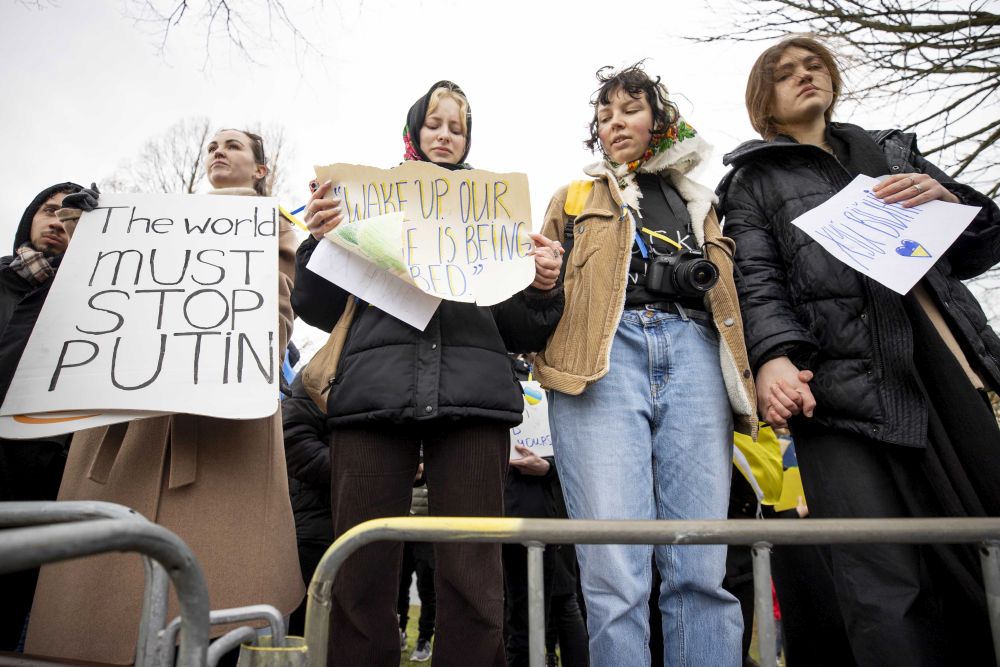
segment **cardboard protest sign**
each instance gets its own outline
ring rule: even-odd
[[[511,442],[510,455],[511,460],[523,458],[521,454],[514,448],[516,444],[530,449],[539,457],[554,456],[551,431],[548,416],[547,398],[538,381],[521,381],[524,403],[523,422],[518,426],[511,428],[510,433]]]
[[[524,174],[501,174],[480,170],[448,170],[426,162],[408,162],[389,170],[344,164],[316,167],[317,179],[335,183],[331,196],[342,200],[346,220],[327,236],[333,242],[361,256],[383,270],[410,283],[427,294],[443,299],[488,305],[497,304],[530,284],[534,277],[532,250],[530,206],[527,179]]]
[[[102,195],[100,208],[82,215],[0,410],[6,416],[58,411],[182,412],[228,418],[254,418],[272,415],[278,406],[279,341],[278,326],[277,240],[279,220],[276,200],[257,196]],[[67,433],[81,420],[68,420]]]
[[[840,261],[900,294],[905,294],[919,281],[969,224],[980,208],[936,200],[911,208],[904,208],[897,204],[886,204],[872,193],[871,188],[880,180],[860,174],[849,185],[822,204],[795,219],[792,223],[804,231]]]

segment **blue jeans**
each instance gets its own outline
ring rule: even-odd
[[[625,310],[611,348],[609,373],[576,396],[551,391],[550,416],[557,464],[570,517],[576,519],[726,519],[732,454],[732,416],[720,367],[718,338],[708,326],[675,314],[649,310]],[[738,601],[720,587],[725,573],[725,545],[581,545],[577,547],[586,604],[592,666],[634,667],[650,664],[648,600],[651,586],[651,562],[654,555],[662,578],[659,601],[663,624],[665,666],[722,667],[741,665],[742,618]]]

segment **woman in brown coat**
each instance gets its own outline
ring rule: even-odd
[[[82,431],[73,440],[58,500],[98,500],[124,504],[179,535],[193,550],[206,576],[212,610],[266,602],[289,614],[305,595],[297,558],[293,519],[288,494],[279,408],[271,417],[249,420],[230,420],[183,414],[145,419]],[[27,653],[63,659],[123,664],[134,661],[143,586],[143,569],[139,555],[109,554],[43,567],[30,619],[26,648]],[[258,196],[265,194],[266,165],[261,137],[237,130],[220,130],[206,147],[209,179],[216,194]],[[292,327],[290,293],[294,278],[295,235],[289,222],[282,220],[279,235],[279,350],[283,351]],[[168,614],[172,618],[179,612],[173,599]]]

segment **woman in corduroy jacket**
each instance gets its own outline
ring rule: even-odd
[[[573,244],[567,255],[564,286],[565,305],[560,322],[536,361],[536,378],[549,390],[553,440],[569,516],[576,519],[725,519],[728,507],[734,422],[740,431],[756,434],[752,379],[743,344],[742,326],[732,274],[732,243],[720,234],[712,192],[686,175],[705,158],[709,148],[668,99],[666,88],[636,65],[615,73],[599,71],[589,147],[601,146],[603,160],[585,170],[590,179],[560,190],[551,201],[541,233]],[[650,562],[654,557],[664,582],[659,593],[666,664],[740,665],[742,621],[738,604],[721,586],[725,571],[726,546],[578,545],[590,640],[591,665],[648,665]],[[678,268],[681,250],[705,253]],[[679,285],[669,280],[670,271],[686,276]],[[714,271],[695,261],[711,261]]]
[[[831,51],[813,39],[795,36],[767,49],[754,64],[745,95],[751,122],[764,139],[747,142],[724,158],[733,168],[719,187],[727,234],[736,241],[736,259],[749,355],[756,377],[758,409],[771,424],[792,428],[811,516],[856,518],[1000,516],[1000,432],[985,391],[1000,387],[1000,340],[988,325],[982,309],[961,281],[986,271],[1000,259],[1000,210],[987,197],[953,180],[919,154],[914,136],[897,130],[871,132],[830,119],[843,84]],[[833,545],[831,566],[853,654],[859,665],[992,664],[993,658],[978,556],[972,547],[900,545]],[[872,191],[885,202],[909,208],[935,200],[981,207],[975,218],[908,294],[900,295],[841,262],[791,222],[827,200],[860,173],[880,179]]]
[[[324,401],[331,429],[332,503],[336,536],[367,519],[407,515],[422,447],[431,516],[502,516],[504,479],[509,453],[509,428],[522,420],[522,394],[505,351],[540,346],[548,332],[547,318],[557,315],[562,293],[556,286],[560,263],[558,249],[535,237],[543,250],[536,255],[536,279],[530,288],[491,308],[444,300],[423,332],[363,302],[305,268],[322,235],[341,223],[340,201],[325,198],[333,186],[328,181],[316,191],[304,215],[312,236],[299,247],[293,304],[304,321],[330,332],[346,313],[354,313],[336,367],[327,369],[334,378]],[[499,544],[442,543],[435,545],[437,606],[435,665],[505,665],[502,634],[503,586]],[[394,543],[366,546],[350,557],[334,584],[331,618],[331,654],[346,664],[398,666],[401,646],[394,613],[402,546]],[[471,136],[471,114],[466,96],[453,82],[440,81],[410,108],[404,133],[405,159],[432,162],[450,170],[466,168]]]

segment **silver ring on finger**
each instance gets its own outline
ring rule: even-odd
[[[912,187],[916,190],[918,194],[923,193],[923,189],[919,184],[914,182]]]

